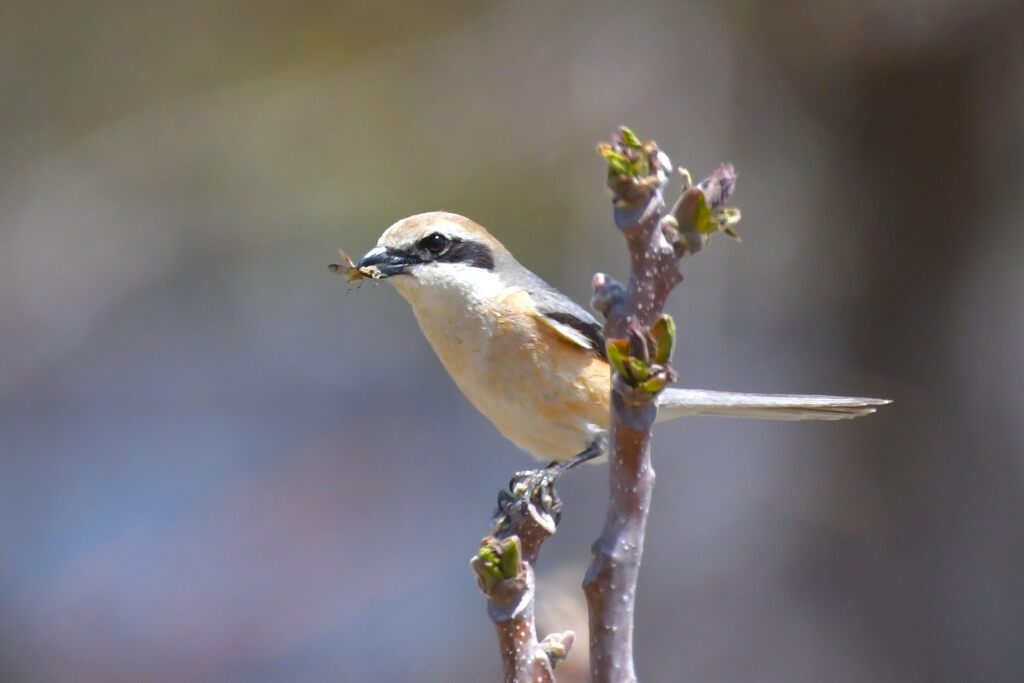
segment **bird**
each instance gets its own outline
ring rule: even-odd
[[[593,315],[520,263],[489,231],[469,218],[450,212],[436,211],[405,217],[387,228],[374,246],[354,266],[361,275],[388,281],[409,304],[424,336],[463,395],[511,442],[537,459],[557,464],[582,462],[605,455],[610,419],[611,367],[607,358],[602,326]],[[870,414],[889,400],[833,396],[740,393],[667,387],[657,395],[657,422],[697,415],[703,415],[780,420],[842,420]]]

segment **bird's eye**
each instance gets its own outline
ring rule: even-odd
[[[449,239],[440,233],[433,233],[419,240],[418,246],[423,249],[433,254],[438,254],[446,248],[449,243]]]

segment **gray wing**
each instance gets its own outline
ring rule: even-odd
[[[572,340],[590,350],[607,361],[604,335],[602,326],[589,311],[580,306],[536,275],[524,269],[525,273],[517,284],[523,287],[530,295],[538,312]]]

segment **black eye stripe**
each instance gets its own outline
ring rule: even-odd
[[[388,249],[391,253],[402,257],[406,264],[414,265],[432,262],[455,263],[460,263],[487,270],[493,270],[495,266],[493,255],[490,249],[485,245],[472,241],[454,237],[449,239],[448,248],[439,254],[434,254],[419,246],[419,241],[414,247],[404,248],[392,247]]]
[[[470,266],[492,271],[495,267],[493,256],[489,248],[482,244],[472,241],[453,238],[447,250],[434,258],[435,261],[450,263],[463,263]]]

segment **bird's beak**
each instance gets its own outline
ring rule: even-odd
[[[356,268],[363,274],[376,279],[382,279],[396,275],[407,273],[409,267],[415,263],[415,259],[408,254],[393,250],[383,246],[377,246],[365,254],[356,264]]]

